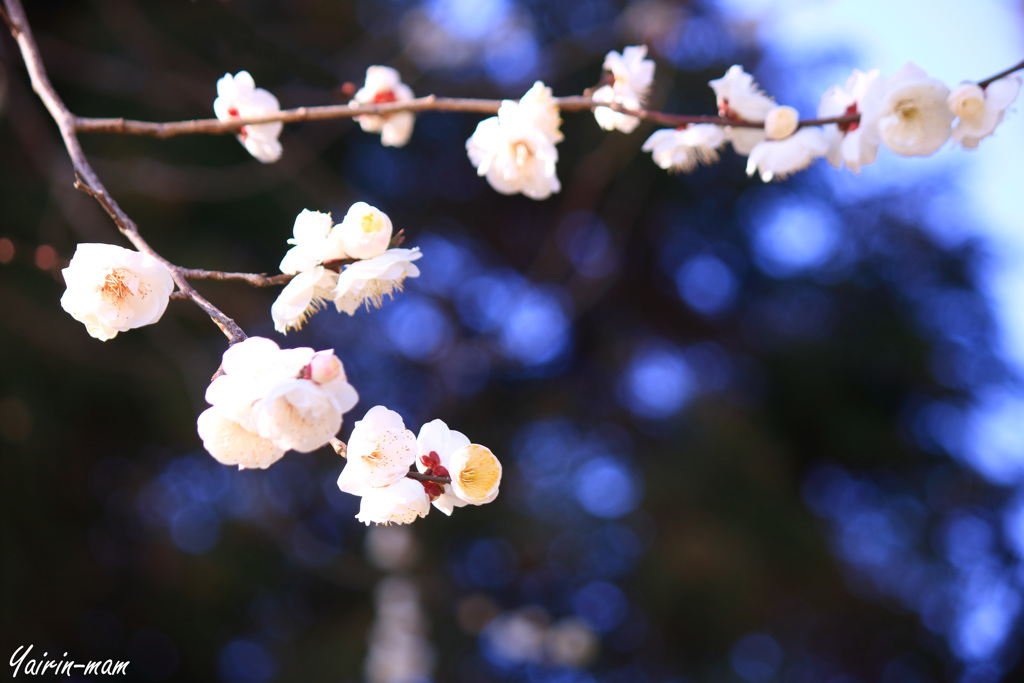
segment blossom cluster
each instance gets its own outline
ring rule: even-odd
[[[362,497],[357,519],[365,523],[388,523],[407,524],[428,513],[431,504],[449,516],[456,507],[485,504],[493,501],[498,494],[502,473],[501,463],[489,448],[473,443],[462,433],[451,429],[441,420],[434,420],[422,426],[417,437],[406,427],[400,415],[382,406],[374,406],[353,428],[347,447],[347,462],[338,479],[340,490]],[[414,480],[406,476],[414,465],[425,476],[449,479],[450,483]]]
[[[794,107],[780,105],[760,90],[752,75],[736,64],[710,83],[717,101],[718,121],[655,131],[643,145],[660,168],[685,172],[716,161],[727,142],[737,154],[748,156],[747,173],[767,181],[786,177],[824,156],[836,168],[845,166],[854,172],[875,161],[882,145],[903,156],[932,155],[950,140],[971,150],[996,129],[1020,91],[1021,77],[1015,74],[950,88],[910,62],[890,76],[855,70],[843,86],[835,85],[823,95],[816,114],[822,121],[803,122]],[[209,406],[196,421],[205,448],[220,462],[244,468],[266,468],[290,450],[309,453],[332,441],[359,398],[335,353],[307,348],[283,349],[267,338],[236,339],[205,394]],[[434,419],[413,435],[396,412],[377,405],[354,425],[338,487],[362,498],[358,519],[367,523],[407,523],[428,513],[431,504],[450,516],[455,507],[488,503],[496,497],[503,470],[494,453]],[[419,248],[400,248],[401,237],[384,211],[357,201],[337,225],[329,214],[304,209],[297,217],[279,270],[291,277],[270,309],[276,331],[284,333],[302,326],[309,316],[329,304],[351,316],[360,308],[378,307],[411,277],[418,277]],[[181,271],[156,256],[106,244],[81,244],[63,274],[67,287],[60,304],[96,338],[106,341],[127,330],[156,322],[165,311]],[[539,80],[518,100],[502,100],[496,115],[481,121],[465,144],[469,160],[496,191],[542,200],[559,191],[557,144],[563,140],[560,109],[551,89]],[[596,122],[605,130],[631,133],[638,127],[653,83],[655,67],[643,45],[607,53],[602,79],[589,95]],[[281,111],[278,100],[243,71],[220,78],[213,107],[220,121],[268,118]],[[371,66],[349,105],[354,108],[412,101],[414,94],[392,67]],[[416,118],[410,110],[356,115],[362,130],[380,134],[382,145],[400,147],[409,141]],[[268,164],[281,158],[281,121],[242,125],[236,137],[257,160]]]
[[[720,151],[728,142],[736,153],[748,157],[747,175],[758,174],[763,181],[782,179],[824,156],[836,168],[844,166],[855,172],[875,160],[881,144],[903,156],[928,156],[952,139],[970,150],[994,131],[1020,90],[1021,78],[1015,74],[982,84],[964,82],[952,90],[911,62],[890,76],[882,77],[878,71],[854,71],[844,86],[835,85],[822,96],[817,114],[821,119],[841,119],[824,125],[801,125],[799,113],[792,107],[781,105],[760,90],[752,75],[734,64],[723,77],[711,81],[722,123],[687,124],[654,132],[643,145],[657,165],[668,170],[686,172],[718,160]],[[523,195],[540,201],[561,190],[556,171],[558,156],[556,144],[563,140],[559,107],[551,89],[538,80],[519,101],[503,100],[496,115],[480,122],[466,144],[469,160],[497,192]],[[643,111],[654,81],[655,63],[647,57],[647,46],[639,45],[606,54],[603,78],[590,95],[596,121],[603,129],[632,133],[638,126]],[[251,76],[242,71],[232,79],[228,74],[218,84],[217,116],[227,118],[222,112],[266,113],[277,108],[276,100],[262,89],[253,89]],[[373,65],[367,70],[365,83],[349,104],[354,107],[411,100],[415,96],[393,68]],[[415,120],[411,111],[357,116],[363,130],[381,134],[383,145],[402,146],[409,140]],[[275,160],[262,149],[270,147],[259,125],[243,128],[240,139],[261,162]]]
[[[423,256],[418,249],[390,248],[393,236],[393,226],[389,217],[378,209],[363,202],[357,202],[351,206],[341,223],[334,225],[330,214],[304,209],[296,218],[293,229],[294,237],[287,242],[293,245],[281,261],[280,268],[283,273],[294,275],[272,306],[271,313],[276,330],[282,333],[301,327],[308,317],[332,301],[338,311],[353,315],[360,307],[381,306],[383,297],[392,296],[395,290],[401,291],[406,277],[418,277],[420,271],[412,262]]]
[[[815,158],[824,157],[837,169],[844,165],[857,174],[863,165],[874,162],[881,144],[904,156],[929,156],[951,139],[972,150],[982,138],[991,135],[1020,90],[1021,78],[1014,74],[982,86],[965,82],[952,90],[911,62],[886,79],[877,69],[866,73],[855,70],[844,86],[835,85],[823,95],[817,113],[822,119],[849,118],[849,121],[802,127],[796,109],[779,105],[759,89],[752,76],[734,64],[723,77],[709,82],[715,93],[720,117],[738,123],[762,125],[753,127],[705,124],[656,131],[645,143],[642,149],[652,152],[655,163],[668,170],[690,171],[698,164],[716,160],[718,150],[728,141],[736,153],[748,156],[747,174],[758,173],[763,181],[783,178],[810,165]]]
[[[310,452],[327,444],[341,428],[343,414],[353,408],[358,400],[358,393],[347,380],[342,363],[332,351],[315,351],[311,348],[282,349],[270,339],[251,337],[230,347],[223,355],[222,373],[213,380],[206,391],[206,401],[212,405],[198,417],[197,427],[205,448],[221,463],[246,468],[267,468],[290,450]]]

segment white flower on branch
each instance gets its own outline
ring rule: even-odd
[[[436,419],[422,426],[417,437],[417,450],[416,467],[421,473],[450,478],[449,466],[452,454],[462,448],[469,446],[471,442],[463,433],[450,429],[441,419]],[[461,507],[469,504],[454,493],[451,484],[424,483],[424,487],[430,495],[433,505],[447,515],[451,515],[455,507]]]
[[[765,140],[757,144],[750,153],[746,170],[748,175],[753,175],[757,171],[764,182],[782,179],[795,172],[806,168],[815,158],[823,156],[827,153],[829,146],[827,135],[819,127],[801,128],[791,136],[782,140]]]
[[[639,110],[643,108],[653,82],[655,63],[647,58],[647,45],[625,47],[622,54],[611,50],[606,56],[603,67],[611,76],[613,83],[599,87],[592,95],[593,101],[606,104],[614,103],[633,110]],[[602,128],[609,131],[616,130],[630,134],[640,122],[637,117],[621,113],[609,107],[596,107],[594,111],[595,119]]]
[[[432,482],[423,483],[434,505],[447,515],[451,515],[454,508],[469,504],[480,505],[493,501],[497,495],[502,473],[501,464],[488,448],[473,443],[462,433],[451,429],[441,420],[435,419],[421,427],[417,440],[417,469],[424,474],[451,478],[451,483],[443,485]]]
[[[690,172],[700,164],[708,165],[717,161],[719,157],[718,151],[726,140],[725,132],[720,126],[709,124],[696,124],[674,129],[663,129],[656,131],[646,140],[641,150],[652,153],[653,160],[661,168],[673,171]]]
[[[308,347],[280,351],[286,358],[287,376],[272,385],[267,393],[253,408],[257,431],[283,449],[310,452],[328,443],[341,427],[343,414],[355,406],[359,396],[348,381],[342,363],[332,351],[315,352]],[[298,367],[297,373],[293,377],[290,369]]]
[[[275,328],[278,332],[285,334],[292,329],[300,329],[309,317],[325,307],[334,297],[334,290],[338,281],[339,273],[318,265],[313,270],[299,273],[283,288],[271,308],[271,313]]]
[[[554,99],[551,88],[547,87],[540,81],[536,81],[534,85],[527,91],[519,101],[520,113],[545,135],[554,145],[560,142],[565,138],[559,129],[562,121],[559,108]]]
[[[896,153],[907,156],[927,156],[933,154],[949,139],[954,115],[947,103],[950,92],[949,88],[939,80],[930,78],[924,70],[912,63],[907,63],[885,82],[885,88],[878,114],[878,129],[881,140]]]
[[[161,317],[167,307],[174,284],[168,269],[163,264],[147,254],[108,244],[79,244],[69,264],[62,272],[67,288],[61,299],[61,306],[78,321],[84,323],[89,334],[100,340],[110,340],[120,332],[154,323]]]
[[[448,468],[452,481],[451,486],[456,496],[470,504],[479,505],[491,502],[497,497],[502,475],[502,467],[500,462],[490,449],[477,444],[471,444],[455,451],[450,457]]]
[[[844,164],[855,173],[859,174],[861,166],[874,162],[877,157],[877,149],[881,141],[878,128],[878,119],[885,83],[879,76],[880,72],[876,69],[868,72],[854,70],[844,86],[832,86],[823,96],[818,108],[818,117],[831,118],[855,114],[860,116],[859,121],[839,124],[828,124],[824,128],[831,144],[826,158],[832,166],[839,168]]]
[[[280,111],[280,106],[276,97],[263,88],[256,88],[252,76],[246,71],[240,71],[234,77],[226,73],[217,83],[218,96],[214,102],[214,110],[218,120],[225,121],[270,115]],[[277,162],[283,152],[278,138],[283,127],[281,121],[261,124],[243,126],[237,137],[249,153],[259,161],[265,163]]]
[[[383,487],[367,489],[361,495],[360,509],[355,518],[365,524],[408,524],[427,515],[430,509],[430,499],[424,488],[419,482],[404,477]]]
[[[719,115],[723,117],[755,123],[763,123],[769,110],[776,106],[774,100],[763,93],[751,75],[738,65],[732,65],[723,77],[708,82],[715,92]],[[726,127],[726,135],[737,154],[746,155],[765,138],[764,129],[740,127]]]
[[[766,113],[765,117],[764,128],[766,136],[773,140],[781,140],[786,138],[796,132],[799,122],[799,115],[796,109],[790,106],[775,106]]]
[[[368,311],[371,306],[378,308],[382,305],[384,296],[392,297],[395,290],[402,291],[405,278],[419,276],[419,269],[411,262],[419,259],[422,255],[418,247],[410,249],[393,248],[374,258],[357,261],[346,266],[340,274],[332,296],[337,310],[352,315],[363,305]]]
[[[521,193],[533,199],[544,199],[561,189],[556,173],[558,155],[555,143],[560,135],[556,127],[551,129],[551,111],[538,102],[543,97],[534,90],[544,85],[538,82],[531,90],[527,103],[504,100],[500,106],[497,116],[482,120],[466,143],[468,156],[480,176],[485,176],[492,187],[502,194]]]
[[[337,241],[341,242],[345,251],[349,257],[357,259],[370,259],[381,255],[386,251],[391,240],[393,228],[390,218],[380,210],[363,202],[357,202],[351,206],[342,222],[332,229],[338,233]]]
[[[357,392],[348,382],[341,362],[332,351],[316,352],[308,347],[282,350],[270,339],[251,337],[227,349],[222,360],[223,374],[213,380],[207,390],[205,399],[212,405],[198,419],[198,431],[207,450],[220,462],[245,468],[266,468],[289,450],[309,452],[326,444],[341,427],[343,414],[352,408],[358,400]]]
[[[709,81],[709,84],[715,92],[719,115],[725,118],[739,119],[750,122],[763,122],[769,110],[776,106],[774,100],[763,93],[751,74],[745,72],[742,66],[733,64],[722,78]]]
[[[355,423],[347,445],[347,460],[338,480],[338,486],[342,491],[356,495],[365,495],[368,491],[392,484],[404,478],[414,463],[416,451],[416,436],[406,428],[401,416],[379,404],[370,409],[363,418]],[[420,482],[412,482],[423,492]]]
[[[959,119],[952,132],[953,140],[968,149],[976,148],[980,140],[993,132],[998,124],[1002,122],[1006,110],[1017,97],[1021,84],[1021,78],[1017,75],[1011,75],[992,82],[984,89],[973,83],[962,83],[953,90],[947,101],[951,111]]]
[[[332,218],[330,213],[307,210],[302,211],[296,218],[293,228],[293,236],[287,242],[293,246],[285,255],[280,264],[281,273],[294,274],[309,271],[326,262],[343,259],[347,257],[339,235],[332,235]]]
[[[367,69],[365,85],[356,92],[350,105],[354,106],[408,101],[414,99],[414,94],[410,87],[402,82],[399,74],[395,69],[384,66],[371,66]],[[381,143],[386,146],[401,147],[407,143],[411,136],[415,121],[414,113],[405,111],[381,115],[362,115],[356,118],[364,132],[381,133]]]

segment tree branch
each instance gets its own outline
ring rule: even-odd
[[[363,115],[385,115],[397,112],[465,112],[487,114],[496,114],[501,104],[500,100],[453,98],[441,98],[431,95],[407,101],[367,105],[332,105],[294,108],[263,116],[225,121],[214,119],[202,119],[172,122],[148,122],[118,118],[98,118],[74,117],[74,127],[77,132],[134,134],[162,138],[193,134],[237,134],[243,126],[274,122],[289,123],[351,118]],[[553,99],[561,110],[571,112],[590,111],[600,106],[608,107],[618,112],[671,127],[699,124],[710,124],[735,127],[762,128],[765,124],[711,115],[682,115],[650,110],[634,110],[615,103],[598,103],[586,96],[571,96]],[[853,122],[859,120],[858,114],[801,122],[801,126]]]
[[[983,89],[985,88],[993,82],[1024,68],[1024,61],[1021,61],[1020,63],[988,78],[978,82],[977,85]]]
[[[76,174],[75,187],[94,197],[112,218],[120,231],[139,251],[148,254],[166,266],[179,290],[205,312],[223,332],[231,343],[242,341],[247,337],[236,323],[193,289],[184,276],[182,270],[169,262],[153,250],[141,236],[135,223],[127,216],[108,192],[90,165],[80,145],[75,128],[76,117],[69,111],[51,84],[44,68],[40,54],[20,0],[4,0],[5,13],[4,18],[17,42],[34,90],[56,123]]]
[[[241,281],[256,287],[268,287],[286,284],[293,278],[294,274],[281,274],[270,276],[262,274],[213,271],[198,269],[179,269],[183,276],[188,279],[200,279],[220,281]]]

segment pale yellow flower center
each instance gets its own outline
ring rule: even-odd
[[[895,112],[904,123],[912,123],[920,118],[920,113],[913,100],[909,99],[900,102],[896,105]]]
[[[466,465],[457,475],[460,486],[465,493],[472,499],[480,499],[485,498],[497,482],[501,473],[500,463],[490,450],[482,446],[473,444],[468,446],[469,456]]]
[[[515,163],[518,168],[523,168],[534,156],[532,151],[526,143],[521,141],[516,141],[512,146]]]
[[[977,98],[965,98],[960,104],[956,112],[959,116],[968,118],[973,117],[979,113],[984,107],[983,102]]]
[[[149,289],[144,283],[140,283],[137,275],[129,270],[121,268],[112,268],[105,278],[100,292],[104,301],[120,308],[128,298],[137,295],[141,298],[145,298],[148,293]]]
[[[361,220],[361,227],[364,233],[370,234],[379,231],[380,227],[380,222],[374,214],[375,213],[367,211],[363,216]]]

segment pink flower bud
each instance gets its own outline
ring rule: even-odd
[[[342,372],[342,363],[332,351],[321,351],[314,354],[310,362],[310,379],[317,384],[324,384],[338,377]]]

